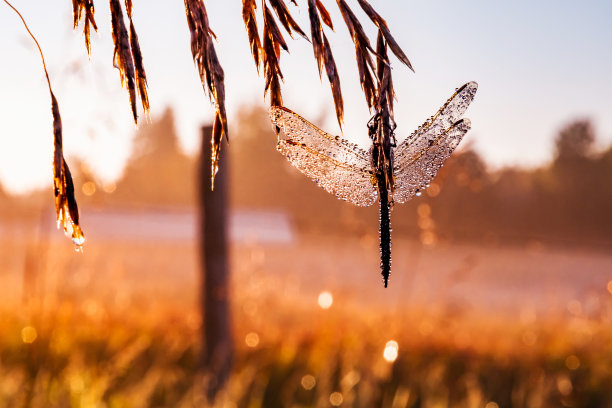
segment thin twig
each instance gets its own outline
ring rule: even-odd
[[[36,45],[40,54],[43,66],[44,71],[48,85],[50,92],[51,90],[51,85],[46,65],[43,53],[41,48],[37,40],[30,30],[25,20],[19,11],[7,0],[3,0],[8,6],[14,10],[16,14],[20,17],[24,26]]]

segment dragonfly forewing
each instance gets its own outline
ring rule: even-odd
[[[357,146],[339,137],[328,134],[295,113],[283,107],[273,106],[270,110],[271,121],[281,132],[278,136],[277,150],[285,156],[293,166],[312,179],[321,187],[340,198],[359,206],[370,206],[377,200],[377,190],[373,180],[369,153],[361,149]]]

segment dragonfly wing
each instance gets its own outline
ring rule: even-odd
[[[340,198],[359,206],[370,206],[377,200],[377,190],[373,180],[370,161],[370,154],[357,146],[339,137],[330,135],[315,126],[297,114],[283,107],[273,106],[270,110],[271,121],[281,132],[278,136],[277,150],[283,154],[290,162],[294,166],[317,183],[321,187]]]
[[[460,119],[473,99],[477,89],[477,83],[469,82],[458,89],[438,111],[435,115],[422,125],[397,147],[394,152],[394,168],[395,184],[394,201],[403,203],[407,201],[428,185],[444,162],[452,153],[470,127],[470,119]]]
[[[403,203],[407,201],[427,187],[438,171],[446,160],[452,153],[471,126],[469,119],[465,118],[460,120],[430,139],[430,144],[424,149],[412,155],[400,155],[396,156],[398,166],[395,167],[395,189],[393,197],[396,202]]]

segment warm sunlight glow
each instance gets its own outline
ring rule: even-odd
[[[610,281],[609,281],[607,285],[607,289],[610,294],[612,294],[612,280]]]
[[[254,332],[251,332],[247,334],[245,338],[245,342],[248,347],[254,348],[258,346],[260,340],[258,334]]]
[[[578,316],[582,313],[582,307],[581,302],[575,299],[568,301],[567,308],[567,310],[572,314]]]
[[[311,390],[316,384],[316,380],[314,376],[310,375],[306,375],[302,377],[301,382],[302,387],[306,390]]]
[[[30,344],[34,342],[36,340],[37,336],[37,332],[35,328],[31,326],[27,326],[22,329],[21,333],[22,341],[25,343]]]
[[[383,354],[384,359],[388,362],[393,362],[397,359],[398,355],[398,344],[395,340],[391,340],[386,343],[385,348]]]
[[[323,309],[328,309],[332,306],[333,300],[332,294],[327,291],[323,291],[325,292],[321,292],[318,298],[318,305]]]

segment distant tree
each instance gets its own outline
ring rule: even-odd
[[[117,184],[116,201],[127,203],[143,205],[191,205],[195,204],[196,186],[196,160],[183,153],[180,148],[174,122],[174,115],[171,109],[167,109],[159,118],[155,118],[151,124],[143,124],[137,133],[134,143],[134,153],[128,162],[123,176]]]
[[[556,139],[556,161],[569,160],[579,158],[587,158],[593,151],[593,147],[595,140],[595,134],[592,123],[589,120],[583,119],[571,123],[562,129],[559,133]]]

